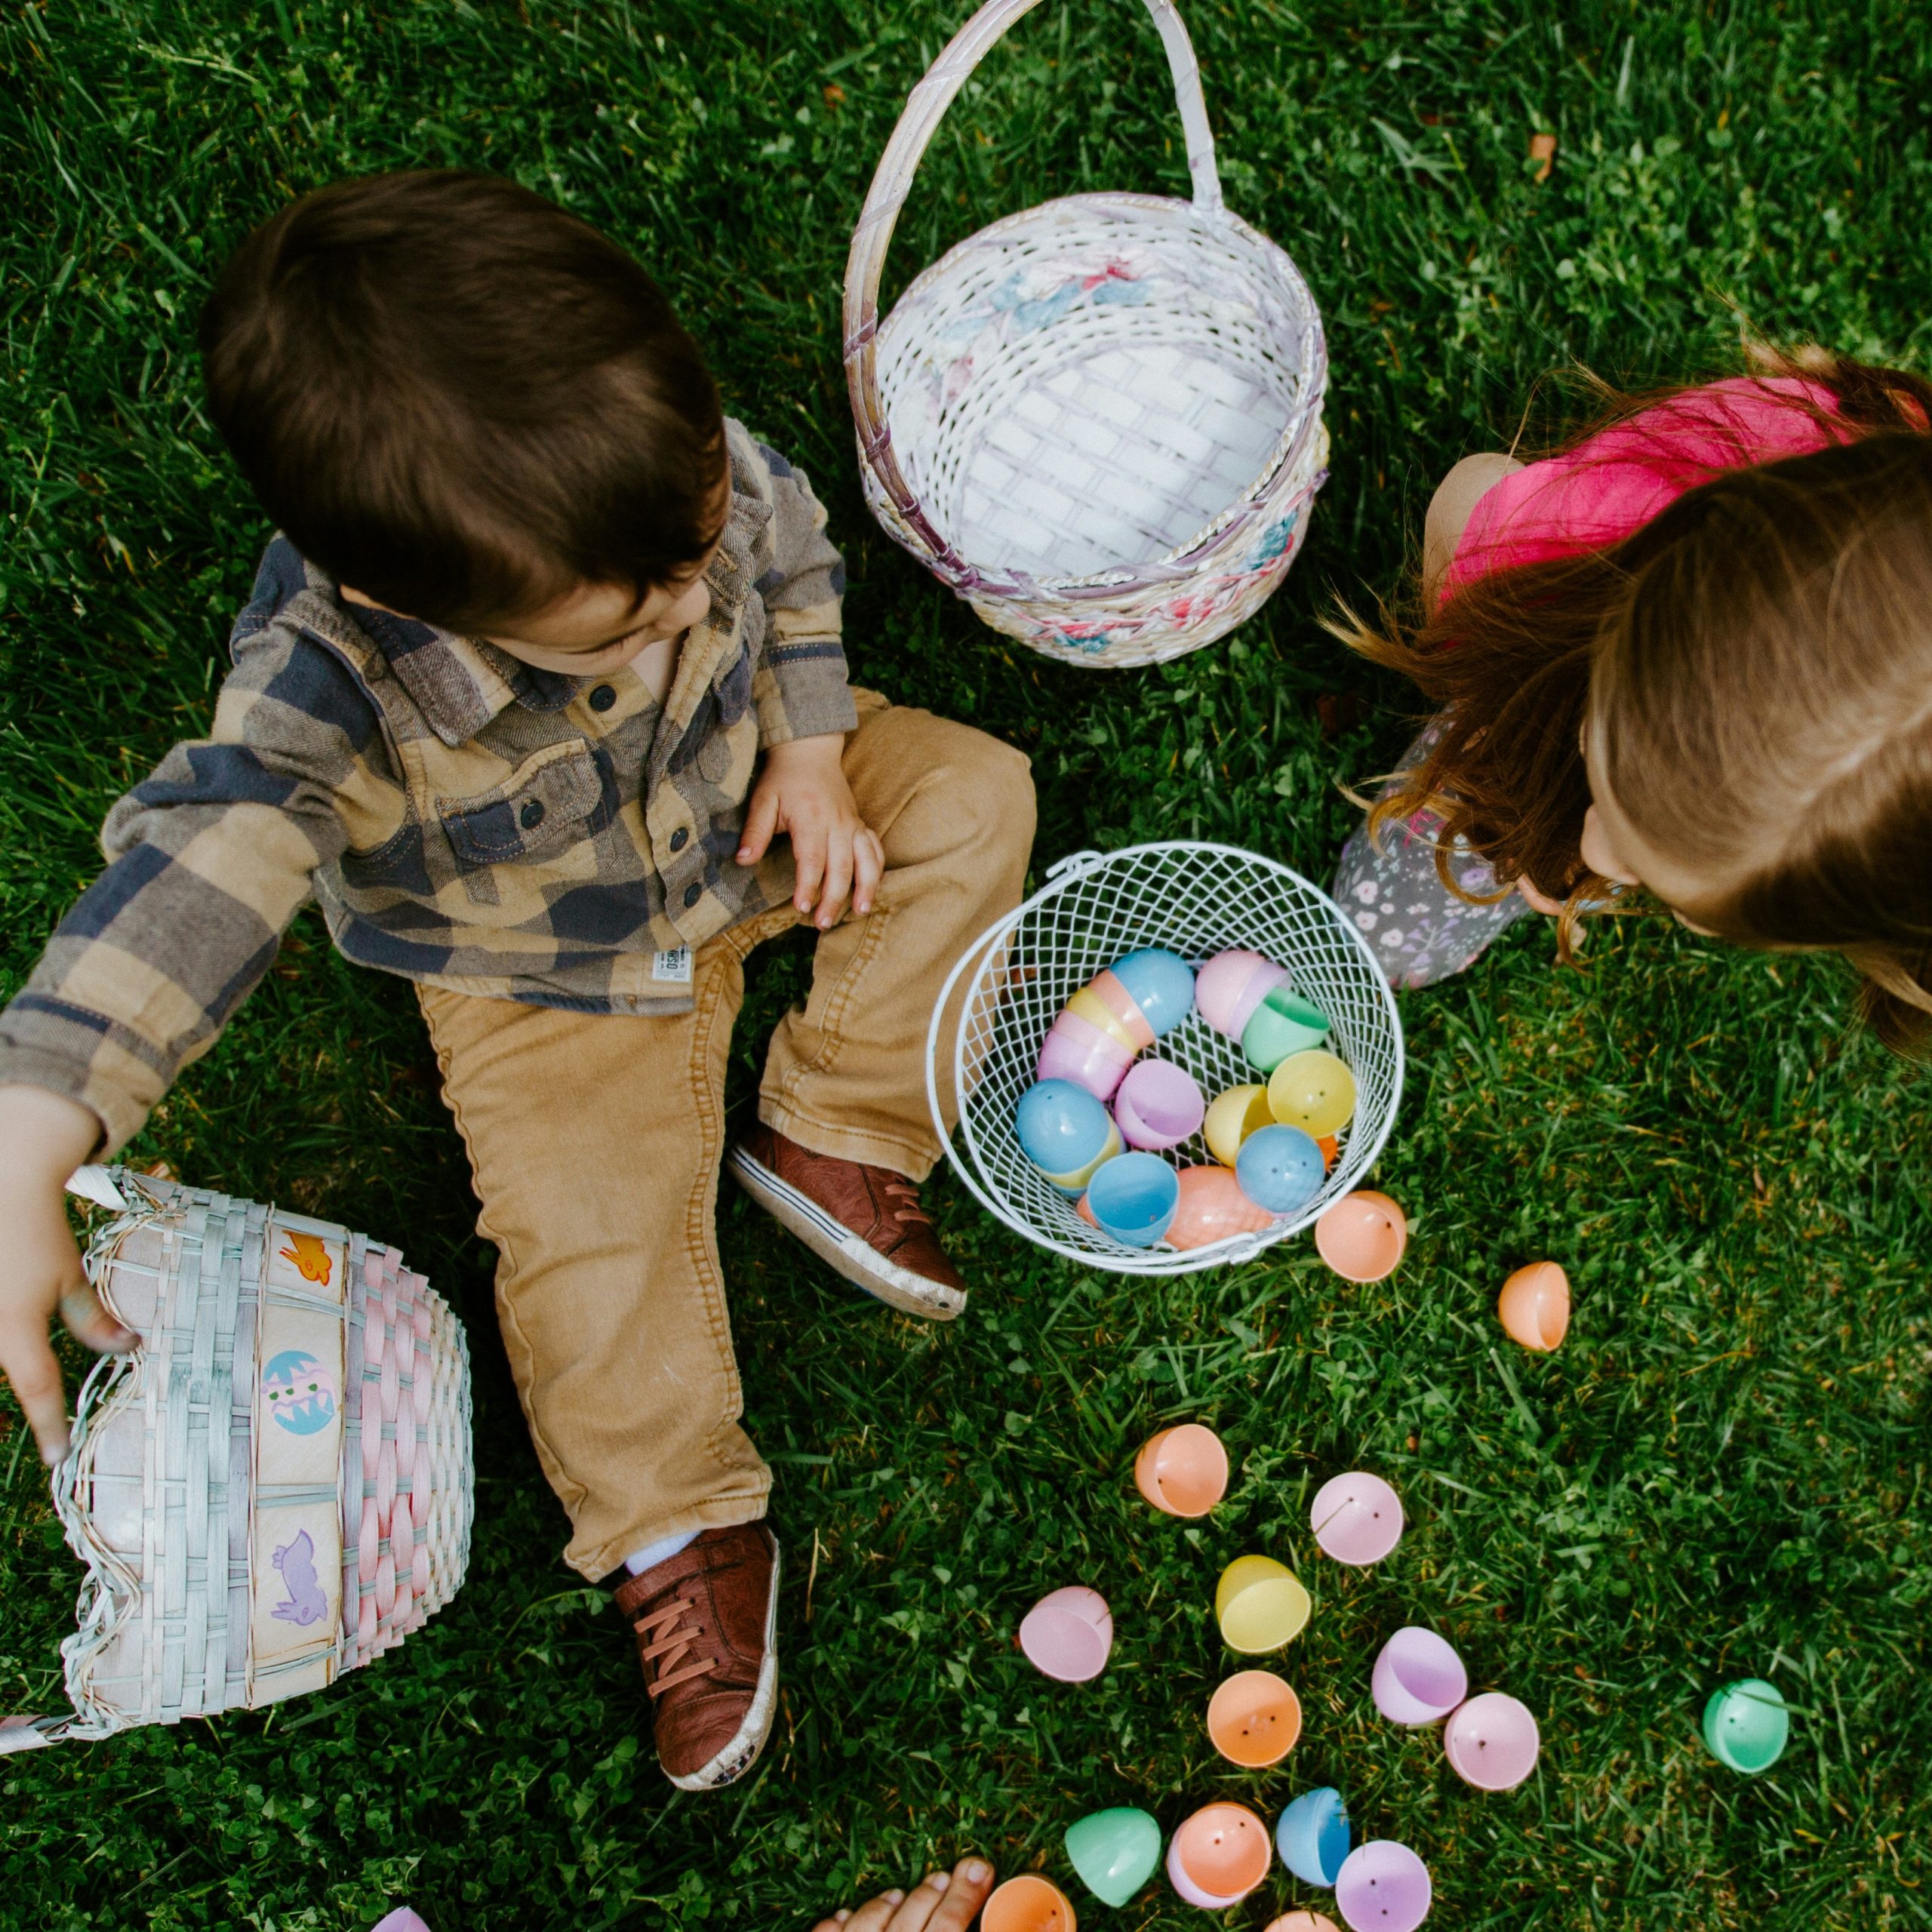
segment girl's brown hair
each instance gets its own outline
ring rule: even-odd
[[[1758,358],[1764,376],[1789,378],[1765,394],[1817,417],[1832,440],[1820,451],[1713,475],[1613,549],[1503,569],[1461,583],[1432,611],[1415,587],[1411,615],[1383,608],[1373,625],[1343,608],[1331,627],[1362,654],[1411,678],[1444,721],[1431,751],[1371,811],[1371,829],[1431,809],[1444,820],[1438,864],[1451,889],[1450,841],[1459,836],[1492,863],[1499,882],[1524,879],[1564,903],[1558,942],[1567,958],[1578,917],[1614,890],[1585,866],[1580,842],[1590,795],[1581,742],[1588,721],[1619,807],[1647,844],[1725,883],[1695,916],[1721,935],[1745,944],[1836,949],[1863,973],[1866,1016],[1892,1047],[1922,1050],[1932,1032],[1932,386],[1922,378],[1811,352]],[[1589,434],[1685,390],[1622,398]]]

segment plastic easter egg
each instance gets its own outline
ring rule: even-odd
[[[1168,1875],[1177,1894],[1188,1903],[1209,1910],[1222,1910],[1237,1903],[1263,1881],[1272,1860],[1269,1836],[1262,1820],[1245,1806],[1223,1801],[1204,1807],[1180,1825],[1170,1842],[1167,1864]]]
[[[1346,1809],[1339,1792],[1332,1787],[1321,1787],[1300,1795],[1287,1806],[1277,1824],[1275,1844],[1284,1866],[1304,1883],[1325,1888],[1332,1887],[1350,1850],[1351,1834]]]
[[[1081,1682],[1097,1675],[1104,1668],[1111,1650],[1112,1626],[1109,1605],[1097,1592],[1079,1585],[1054,1590],[1039,1601],[1021,1622],[1017,1637],[1023,1654],[1044,1675],[1060,1681]]]
[[[1287,983],[1287,972],[1250,949],[1233,948],[1216,955],[1205,962],[1195,977],[1195,1004],[1209,1026],[1238,1043],[1254,1009],[1272,988]]]
[[[1241,1189],[1235,1174],[1219,1166],[1191,1166],[1179,1171],[1177,1209],[1165,1234],[1168,1246],[1181,1251],[1201,1247],[1240,1234],[1262,1232],[1272,1226],[1272,1217],[1248,1199]]]
[[[1290,1912],[1270,1921],[1263,1932],[1339,1932],[1339,1928],[1324,1915],[1303,1909]]]
[[[1138,1247],[1152,1247],[1170,1232],[1182,1200],[1180,1178],[1174,1168],[1152,1153],[1135,1152],[1120,1155],[1097,1168],[1084,1196],[1088,1217],[1103,1232],[1125,1244]]]
[[[1136,1002],[1156,1037],[1164,1037],[1186,1018],[1195,1003],[1195,975],[1184,960],[1174,952],[1161,948],[1146,948],[1132,952],[1115,962],[1110,971]]]
[[[1468,1694],[1467,1672],[1454,1649],[1438,1634],[1422,1626],[1403,1626],[1392,1635],[1377,1657],[1371,1673],[1371,1694],[1378,1710],[1391,1721],[1409,1728],[1432,1724],[1441,1719],[1463,1701]]]
[[[1067,1856],[1081,1883],[1105,1904],[1116,1908],[1126,1905],[1151,1877],[1161,1860],[1162,1833],[1153,1816],[1139,1808],[1121,1806],[1089,1814],[1069,1827],[1063,1838]]]
[[[1743,1774],[1755,1775],[1769,1768],[1784,1752],[1789,1736],[1789,1710],[1777,1687],[1761,1678],[1747,1678],[1728,1684],[1712,1693],[1703,1713],[1702,1732],[1708,1748],[1722,1764]]]
[[[1166,1149],[1186,1140],[1201,1128],[1206,1103],[1199,1084],[1183,1069],[1159,1059],[1142,1059],[1130,1068],[1114,1098],[1115,1118],[1128,1145],[1142,1149]]]
[[[1230,1168],[1237,1166],[1239,1149],[1249,1136],[1274,1122],[1264,1085],[1243,1084],[1226,1090],[1207,1109],[1202,1131],[1210,1152],[1218,1162]]]
[[[1219,1685],[1211,1699],[1205,1721],[1211,1741],[1223,1756],[1242,1768],[1258,1769],[1273,1765],[1285,1757],[1300,1738],[1303,1722],[1301,1706],[1296,1693],[1286,1681],[1270,1671],[1251,1670],[1235,1673]]]
[[[1153,1044],[1155,1033],[1131,993],[1111,971],[1103,970],[1089,983],[1088,989],[1122,1026],[1136,1049],[1143,1049]]]
[[[1464,1780],[1479,1789],[1495,1792],[1509,1790],[1525,1780],[1534,1770],[1540,1752],[1540,1736],[1534,1715],[1519,1700],[1500,1692],[1488,1692],[1466,1700],[1451,1714],[1444,1729],[1444,1752],[1451,1766]]]
[[[1083,1088],[1065,1080],[1046,1080],[1023,1093],[1015,1109],[1015,1132],[1023,1152],[1057,1186],[1072,1195],[1081,1192],[1100,1162],[1120,1151],[1120,1138],[1104,1105]]]
[[[1564,1340],[1570,1318],[1571,1296],[1567,1276],[1559,1264],[1544,1260],[1514,1271],[1506,1279],[1499,1298],[1498,1314],[1506,1334],[1521,1345],[1539,1353],[1552,1351]]]
[[[1314,1139],[1299,1128],[1272,1124],[1260,1129],[1243,1142],[1235,1165],[1235,1177],[1241,1191],[1251,1201],[1273,1215],[1288,1215],[1302,1209],[1320,1190],[1325,1175],[1320,1148]]]
[[[1215,1611],[1223,1638],[1230,1648],[1244,1654],[1260,1654],[1282,1647],[1298,1635],[1308,1621],[1312,1604],[1306,1589],[1287,1567],[1264,1555],[1246,1555],[1235,1559],[1223,1572],[1216,1590]]]
[[[1022,1874],[998,1886],[981,1908],[980,1932],[1077,1932],[1077,1917],[1071,1901],[1050,1881],[1040,1874]]]
[[[1315,1243],[1322,1259],[1332,1270],[1347,1280],[1365,1283],[1383,1280],[1399,1263],[1407,1244],[1407,1222],[1400,1208],[1385,1194],[1364,1189],[1344,1196],[1324,1211],[1315,1225]]]
[[[1318,1491],[1310,1509],[1311,1528],[1318,1546],[1332,1558],[1352,1566],[1364,1567],[1377,1562],[1392,1552],[1402,1534],[1404,1515],[1395,1491],[1384,1480],[1364,1472],[1352,1472],[1333,1478]]]
[[[1065,1011],[1057,1019],[1043,1043],[1035,1070],[1040,1081],[1056,1079],[1072,1081],[1102,1101],[1110,1100],[1134,1057],[1117,1039]]]
[[[1225,1447],[1214,1432],[1203,1425],[1189,1423],[1162,1430],[1149,1439],[1136,1456],[1135,1481],[1142,1496],[1158,1509],[1174,1516],[1191,1518],[1206,1515],[1225,1496],[1229,1478],[1229,1462]]]
[[[1244,1055],[1263,1073],[1269,1073],[1289,1056],[1321,1048],[1329,1035],[1328,1023],[1320,1010],[1282,985],[1269,990],[1250,1016],[1242,1032],[1241,1042]]]
[[[1432,1899],[1432,1888],[1426,1865],[1411,1848],[1392,1841],[1372,1840],[1356,1848],[1346,1860],[1336,1881],[1337,1905],[1351,1932],[1414,1932],[1427,1916]]]
[[[1136,1032],[1113,1014],[1090,986],[1074,992],[1063,1010],[1064,1014],[1081,1020],[1113,1040],[1117,1045],[1131,1055],[1141,1050],[1134,1036]]]
[[[1356,1103],[1356,1083],[1346,1064],[1332,1053],[1318,1049],[1294,1053],[1277,1064],[1269,1080],[1269,1106],[1277,1121],[1300,1128],[1315,1137],[1337,1134],[1353,1115]]]
[[[1334,1135],[1316,1136],[1317,1143],[1323,1156],[1324,1171],[1331,1171],[1339,1155],[1339,1143]]]

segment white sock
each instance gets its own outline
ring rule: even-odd
[[[635,1577],[678,1554],[694,1542],[700,1532],[694,1531],[666,1537],[640,1548],[624,1558],[624,1567]]]

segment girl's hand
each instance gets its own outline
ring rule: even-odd
[[[992,1867],[983,1859],[970,1857],[958,1863],[950,1874],[938,1871],[930,1875],[909,1895],[894,1889],[854,1910],[842,1909],[820,1923],[814,1932],[966,1932],[992,1889]]]
[[[1564,903],[1553,900],[1541,892],[1526,878],[1518,878],[1515,884],[1516,891],[1531,907],[1539,913],[1552,917],[1560,916],[1564,910]]]
[[[832,734],[789,741],[767,751],[764,768],[750,795],[744,833],[736,857],[740,865],[755,865],[780,832],[790,835],[796,868],[793,903],[801,914],[816,912],[813,923],[822,931],[837,923],[849,896],[856,915],[869,912],[884,869],[883,845],[861,818],[842,770],[843,734]]]
[[[96,1350],[116,1351],[132,1346],[135,1337],[104,1309],[86,1279],[65,1210],[64,1183],[101,1139],[101,1124],[89,1109],[48,1090],[18,1084],[0,1087],[0,1364],[34,1432],[43,1460],[51,1466],[65,1454],[69,1441],[63,1378],[49,1340],[49,1321],[57,1309],[75,1338]]]

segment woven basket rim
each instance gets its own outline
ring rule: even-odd
[[[1124,191],[1093,191],[1051,198],[1008,214],[964,236],[912,278],[877,325],[875,340],[881,361],[900,312],[914,297],[945,281],[950,265],[989,240],[1021,230],[1068,208],[1089,210],[1125,209],[1162,217],[1208,235],[1227,230],[1255,249],[1299,297],[1309,318],[1297,376],[1303,391],[1294,417],[1273,446],[1252,482],[1223,509],[1179,543],[1154,557],[1077,575],[1026,575],[1026,586],[986,585],[977,592],[1013,604],[1051,603],[1067,592],[1090,589],[1143,588],[1152,575],[1172,574],[1177,586],[1209,560],[1205,555],[1229,528],[1264,504],[1284,472],[1300,462],[1321,431],[1327,371],[1325,334],[1318,307],[1300,271],[1284,248],[1223,205],[1208,212],[1186,198]],[[1312,500],[1319,481],[1312,477],[1297,495]],[[994,577],[1013,575],[994,566],[976,566]],[[921,559],[934,568],[937,560],[928,555]]]
[[[1358,1161],[1352,1138],[1348,1154],[1358,1179],[1372,1170],[1389,1138],[1401,1106],[1406,1069],[1406,1041],[1395,996],[1367,941],[1327,892],[1282,861],[1246,848],[1211,840],[1149,841],[1103,852],[1091,849],[1072,853],[1051,866],[1044,883],[1012,912],[992,923],[966,947],[952,968],[935,1004],[927,1038],[926,1078],[929,1109],[949,1164],[980,1204],[1001,1223],[1034,1244],[1087,1267],[1118,1274],[1163,1278],[1244,1262],[1308,1227],[1318,1216],[1288,1217],[1264,1232],[1234,1236],[1204,1247],[1177,1251],[1121,1249],[1117,1254],[1075,1247],[1020,1220],[983,1184],[976,1169],[980,1159],[961,1098],[958,1136],[968,1142],[971,1158],[962,1156],[955,1135],[945,1126],[938,1082],[942,1021],[962,982],[971,984],[995,947],[1016,933],[1029,914],[1100,871],[1148,854],[1208,854],[1241,861],[1275,874],[1331,906],[1337,926],[1365,960],[1388,1026],[1393,1062],[1389,1104]],[[961,999],[949,1053],[955,1094],[962,1085],[959,1048],[968,1025],[968,999]]]

